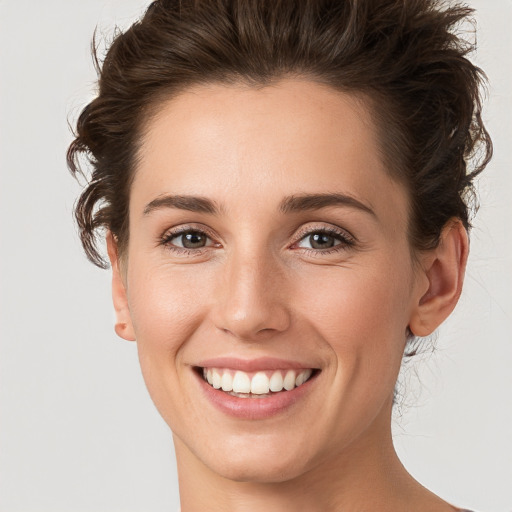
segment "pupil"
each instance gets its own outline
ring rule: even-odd
[[[190,232],[183,235],[182,240],[183,246],[186,248],[193,248],[204,247],[205,243],[205,237],[201,233],[195,232]]]
[[[317,234],[311,235],[310,239],[311,247],[318,249],[329,248],[334,246],[334,238],[328,234],[322,233],[324,234]]]

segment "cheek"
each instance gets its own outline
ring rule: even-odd
[[[136,336],[138,355],[142,373],[150,395],[158,409],[165,418],[173,416],[173,412],[179,405],[180,396],[172,392],[180,378],[179,368],[182,363],[182,348],[198,329],[202,321],[205,308],[200,287],[202,282],[197,275],[188,268],[171,270],[165,265],[158,266],[138,267],[134,263],[133,268],[137,269],[130,277],[128,295],[129,308]]]
[[[187,418],[183,411],[194,410],[194,404],[190,402],[188,394],[181,392],[187,387],[183,380],[183,372],[179,370],[183,365],[183,349],[188,341],[200,327],[205,309],[202,299],[205,295],[200,292],[201,280],[190,268],[180,269],[171,269],[164,265],[148,265],[144,269],[142,261],[140,266],[132,265],[135,270],[131,277],[128,298],[131,317],[136,335],[138,356],[141,370],[149,395],[161,415],[174,432],[187,433]]]
[[[321,276],[316,272],[306,272],[301,275],[295,290],[294,302],[301,305],[302,316],[307,317],[330,341],[339,340],[341,348],[346,343],[366,344],[378,340],[380,344],[390,337],[396,340],[396,335],[404,335],[408,323],[411,295],[411,275],[404,270],[398,269],[390,262],[377,262],[377,264],[358,267],[337,268],[329,269]]]
[[[202,293],[200,276],[186,268],[169,270],[164,264],[146,269],[142,267],[131,275],[128,297],[131,316],[138,341],[145,345],[150,345],[157,350],[164,350],[175,353],[183,342],[195,329],[199,321],[198,312],[202,308],[201,299]]]
[[[374,270],[369,266],[358,269],[337,269],[330,278],[326,277],[320,281],[305,276],[296,292],[297,304],[301,304],[303,319],[307,318],[309,331],[313,337],[321,340],[330,353],[331,364],[325,369],[327,379],[331,384],[326,391],[325,404],[320,417],[325,418],[323,425],[329,425],[326,436],[333,439],[353,439],[370,424],[392,398],[397,376],[400,368],[406,337],[408,303],[410,299],[410,282],[408,274],[388,263],[385,273],[380,265]],[[331,450],[337,450],[340,446],[332,446]]]
[[[320,281],[306,275],[296,293],[296,301],[301,304],[302,317],[307,319],[316,337],[324,340],[336,362],[332,377],[339,385],[334,387],[354,396],[362,404],[370,400],[381,400],[392,392],[400,366],[405,345],[411,298],[411,274],[388,261],[363,268],[338,269]],[[341,395],[333,398],[335,403],[342,402]]]

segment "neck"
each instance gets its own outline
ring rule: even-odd
[[[370,428],[341,453],[321,462],[296,478],[281,482],[241,482],[225,478],[206,467],[178,438],[174,439],[178,464],[181,512],[192,512],[206,509],[210,512],[253,512],[264,510],[275,512],[321,512],[372,510],[384,512],[408,512],[412,509],[418,512],[452,512],[457,510],[441,500],[414,480],[402,465],[393,447],[390,424],[391,406],[388,412],[376,420]]]

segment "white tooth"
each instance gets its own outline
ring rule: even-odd
[[[222,376],[221,385],[223,391],[232,391],[233,387],[233,378],[231,374],[227,371],[225,371]]]
[[[239,393],[250,393],[251,389],[251,381],[249,377],[245,372],[237,371],[234,376],[233,381],[233,391]]]
[[[282,391],[283,387],[283,379],[282,375],[280,371],[275,371],[272,375],[270,379],[269,387],[271,392],[278,392]]]
[[[213,381],[212,370],[210,369],[207,370],[206,378],[209,384],[212,385],[213,383]]]
[[[293,370],[289,370],[286,375],[284,379],[284,388],[287,390],[291,390],[295,388],[296,372]]]
[[[296,386],[299,386],[306,382],[310,377],[312,373],[312,369],[308,369],[299,373],[299,374],[296,379]]]
[[[265,394],[269,393],[269,379],[264,372],[257,372],[253,377],[251,381],[251,393],[258,394]]]
[[[221,386],[221,376],[218,370],[214,369],[212,371],[212,384],[215,389],[219,389]]]

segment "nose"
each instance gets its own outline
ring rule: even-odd
[[[218,288],[219,292],[214,311],[214,322],[216,327],[244,342],[254,342],[263,341],[287,330],[290,325],[290,313],[286,298],[286,277],[284,271],[270,255],[264,253],[259,255],[251,254],[234,254],[225,262]]]

